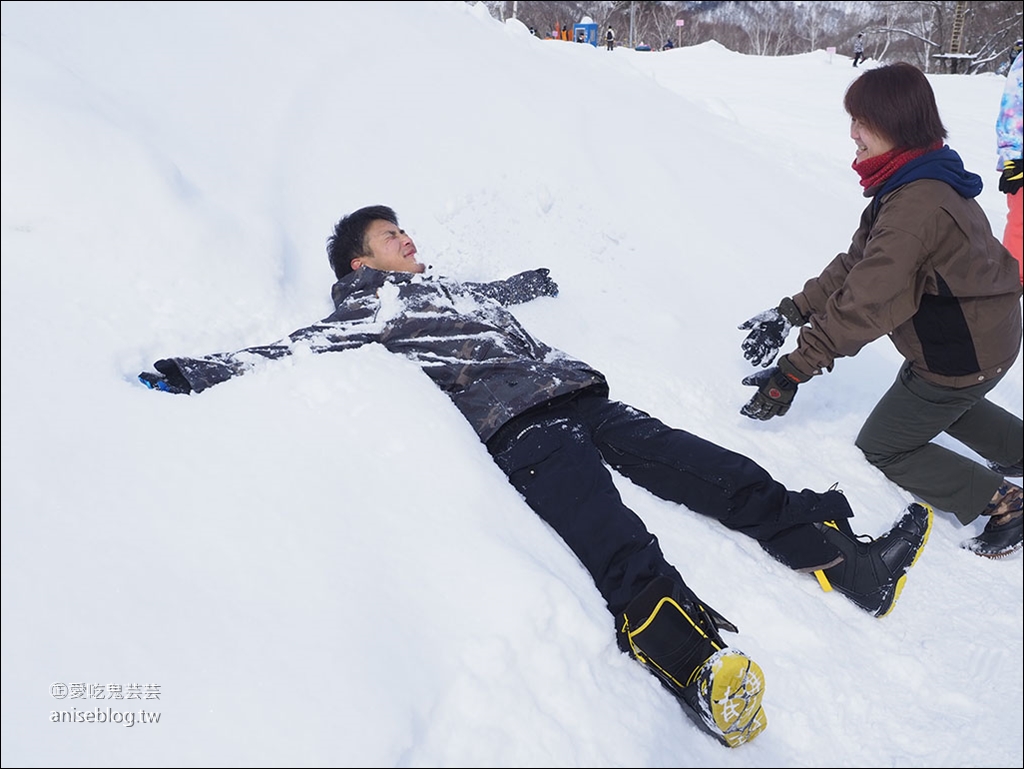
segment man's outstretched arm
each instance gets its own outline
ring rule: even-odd
[[[268,359],[273,360],[291,355],[298,344],[317,353],[341,351],[358,347],[378,340],[379,335],[376,329],[359,322],[339,322],[329,319],[296,331],[281,341],[271,344],[251,347],[232,353],[219,353],[197,358],[177,357],[158,360],[154,365],[156,372],[143,372],[138,375],[138,380],[151,389],[176,394],[197,393],[251,370],[257,363]]]
[[[181,357],[157,360],[154,365],[158,373],[142,372],[138,377],[141,382],[151,389],[177,394],[187,394],[200,392],[244,372],[245,367],[238,361],[233,361],[231,354],[218,354],[197,359]]]
[[[549,277],[550,270],[546,268],[539,268],[520,273],[503,280],[486,283],[464,283],[463,285],[475,292],[491,298],[506,306],[524,303],[542,296],[554,297],[558,295],[558,284]]]

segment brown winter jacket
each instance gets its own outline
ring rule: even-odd
[[[1006,372],[1018,355],[1022,339],[1021,288],[1015,260],[993,235],[986,215],[973,198],[963,197],[945,182],[927,178],[909,182],[876,200],[864,212],[848,252],[838,254],[817,278],[810,279],[793,300],[809,323],[801,328],[797,349],[787,359],[804,373],[813,374],[832,368],[835,358],[853,356],[867,344],[886,334],[920,377],[941,386],[963,388]],[[881,204],[872,222],[875,204]]]

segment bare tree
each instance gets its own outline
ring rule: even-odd
[[[821,4],[811,3],[808,13],[801,19],[797,21],[795,34],[797,38],[806,41],[809,51],[817,50],[820,33],[819,18],[825,12]]]
[[[971,72],[993,71],[1004,73],[1012,61],[1012,52],[1015,41],[1021,39],[1024,20],[1024,2],[974,2],[969,4],[968,23],[965,33],[965,43],[970,51],[977,55],[971,67]]]
[[[789,52],[788,47],[793,27],[793,15],[789,13],[776,2],[762,2],[752,4],[744,26],[751,43],[751,53],[756,55],[771,56]]]
[[[972,0],[963,4],[966,10],[960,55],[950,50],[953,23],[958,3],[951,0],[873,0],[857,3],[822,0],[799,2],[760,0],[756,2],[659,2],[652,0],[605,0],[601,2],[543,2],[539,0],[485,0],[485,5],[496,19],[516,18],[536,30],[539,37],[549,36],[555,25],[573,24],[588,16],[602,28],[614,27],[619,44],[646,42],[659,45],[669,37],[692,46],[712,39],[738,53],[770,56],[795,54],[832,46],[849,53],[858,32],[864,32],[868,57],[881,61],[907,60],[928,72],[955,64],[970,72],[1005,72],[1013,42],[1020,38],[1024,14],[1024,0]],[[674,24],[678,17],[686,20],[681,32]]]

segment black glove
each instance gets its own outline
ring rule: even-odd
[[[751,418],[764,421],[776,416],[782,416],[787,413],[794,398],[799,384],[808,381],[810,377],[802,374],[783,355],[777,366],[756,373],[744,378],[741,384],[758,387],[758,391],[741,409],[740,413]]]
[[[558,284],[549,277],[550,270],[545,267],[520,273],[507,279],[506,283],[512,295],[512,301],[518,303],[524,302],[542,296],[549,296],[554,297],[558,295]]]
[[[1022,183],[1024,179],[1024,160],[1019,158],[1014,160],[1005,161],[1001,176],[1000,177],[998,189],[1003,193],[1012,195],[1021,189]]]
[[[177,368],[172,366],[164,373],[141,372],[138,376],[140,382],[151,389],[176,394],[190,394],[192,389],[188,381]],[[164,362],[159,360],[158,366]]]
[[[763,311],[739,326],[740,330],[751,330],[741,346],[744,352],[744,357],[754,365],[760,365],[764,367],[771,365],[793,326],[803,326],[806,322],[793,300],[787,297],[781,301],[778,307]]]

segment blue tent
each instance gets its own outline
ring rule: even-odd
[[[596,47],[598,44],[598,25],[595,23],[576,23],[573,27],[573,40],[577,42],[586,42]]]

